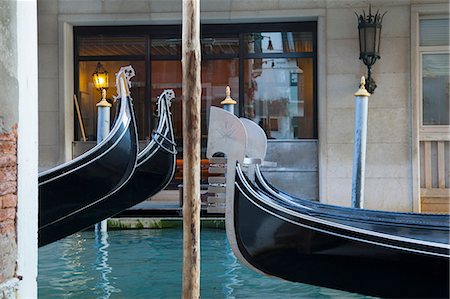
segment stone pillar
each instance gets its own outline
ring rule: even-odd
[[[38,138],[37,71],[37,5],[36,0],[19,1],[13,0],[1,0],[0,5],[0,91],[2,95],[0,99],[0,298],[37,298],[37,250],[38,212]]]
[[[17,39],[16,32],[17,28],[16,21],[16,1],[5,0],[0,2],[0,90],[2,94],[0,98],[0,212],[0,298],[15,298],[15,289],[18,282],[14,283],[16,274],[17,246],[16,223],[17,193],[17,134],[18,112],[18,92],[17,69]]]

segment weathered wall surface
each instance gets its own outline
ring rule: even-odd
[[[16,28],[16,1],[0,1],[0,88],[2,95],[0,98],[0,297],[13,294],[9,291],[12,286],[1,287],[15,276],[17,253],[16,222],[17,192],[17,134],[18,112],[18,93],[17,70],[17,51]]]
[[[16,218],[17,196],[17,132],[15,128],[12,132],[0,134],[0,283],[13,277],[15,273],[17,249],[15,220]]]
[[[18,94],[17,70],[16,29],[16,14],[15,1],[6,0],[8,1],[0,1],[0,84],[0,89],[2,92],[2,96],[0,100],[0,133],[11,131],[13,125],[17,122],[18,116],[17,102]]]
[[[361,75],[366,75],[366,67],[358,60],[359,54],[356,17],[354,13],[368,8],[369,1],[351,0],[204,0],[201,4],[201,16],[204,23],[292,21],[319,19],[319,54],[319,67],[324,73],[319,75],[319,149],[320,161],[319,169],[321,200],[328,203],[349,206],[351,202],[351,189],[354,112],[354,95]],[[388,12],[384,18],[381,42],[381,60],[374,65],[373,74],[379,87],[369,101],[369,112],[366,178],[366,208],[402,211],[412,211],[411,125],[410,64],[410,15],[411,5],[416,4],[446,2],[437,0],[372,0],[372,7]],[[61,40],[62,21],[74,25],[180,24],[181,16],[181,0],[78,0],[38,0],[39,28],[39,116],[40,166],[48,167],[64,160],[61,147],[64,143],[64,131],[61,122],[73,122],[72,118],[60,118],[64,113],[60,107],[70,107],[71,98],[60,99],[62,85],[58,80],[62,74],[62,67],[56,58],[64,56],[63,44]]]

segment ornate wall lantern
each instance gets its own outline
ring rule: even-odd
[[[366,87],[368,92],[372,94],[377,86],[374,80],[371,76],[371,68],[380,57],[380,40],[382,24],[382,20],[387,11],[382,16],[377,9],[376,15],[372,15],[371,10],[371,6],[369,6],[369,13],[370,14],[366,15],[364,9],[362,15],[356,14],[358,18],[359,42],[360,50],[360,54],[359,59],[367,66],[368,72]]]
[[[109,85],[109,82],[108,73],[100,62],[98,62],[95,71],[92,75],[95,88],[101,92],[102,92],[103,89],[108,89]]]

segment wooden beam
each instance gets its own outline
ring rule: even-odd
[[[182,298],[189,299],[200,298],[200,211],[201,207],[200,196],[200,148],[201,129],[200,124],[201,116],[200,112],[201,98],[201,59],[200,36],[200,0],[183,0],[182,25],[182,46],[183,106],[182,110],[183,122],[183,183],[184,187],[183,198],[183,259]]]
[[[443,189],[437,188],[431,188],[427,189],[425,188],[421,188],[421,197],[428,198],[447,198],[449,201],[450,204],[450,189],[448,188],[441,188]]]
[[[86,142],[86,137],[84,125],[81,113],[79,106],[78,100],[76,95],[74,93],[73,97],[76,109],[78,120],[82,135],[83,142]]]
[[[431,142],[429,141],[425,141],[424,144],[424,154],[423,156],[424,160],[424,164],[425,188],[427,189],[431,189],[432,187],[432,169],[431,162],[432,164],[431,149]]]
[[[446,167],[445,160],[445,143],[442,141],[438,141],[437,144],[437,157],[438,163],[437,161],[438,173],[438,188],[443,189],[445,188],[445,179],[446,169],[447,167],[448,170],[448,166]]]

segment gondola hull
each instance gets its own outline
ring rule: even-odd
[[[153,139],[139,154],[136,168],[132,176],[124,186],[117,192],[100,201],[86,207],[70,217],[63,219],[59,223],[64,229],[64,234],[71,234],[81,230],[114,215],[143,201],[157,193],[166,187],[172,179],[175,172],[176,160],[176,154],[172,124],[168,103],[170,99],[163,98],[160,104],[166,106],[160,109],[166,114],[160,117],[162,120],[157,134],[154,134]],[[50,234],[44,230],[43,235]],[[53,235],[58,232],[52,232]]]
[[[119,112],[111,131],[100,143],[84,154],[68,162],[43,172],[39,174],[39,198],[38,245],[43,246],[68,235],[72,232],[63,224],[77,221],[76,216],[88,207],[100,202],[123,187],[130,178],[135,169],[137,158],[137,130],[131,100],[128,89],[129,78],[135,74],[131,67],[124,67],[118,72],[117,79],[122,86],[117,85],[120,92]]]
[[[404,237],[393,237],[386,233],[371,233],[363,229],[352,229],[345,225],[316,217],[306,209],[293,211],[288,205],[258,192],[238,167],[236,177],[235,196],[233,206],[233,219],[238,255],[243,257],[246,263],[260,272],[288,280],[380,297],[411,298],[449,298],[449,257],[448,246],[435,247],[429,242],[414,242]],[[398,230],[411,228],[391,226]]]
[[[226,207],[226,231],[228,240],[235,255],[243,264],[260,273],[292,281],[374,296],[401,298],[449,298],[449,263],[450,256],[449,233],[449,215],[430,215],[374,211],[333,206],[291,197],[269,186],[255,165],[263,162],[265,151],[260,144],[265,145],[266,137],[259,127],[249,122],[240,121],[229,112],[211,107],[209,135],[207,156],[211,158],[217,153],[223,153],[227,158],[225,191]],[[249,177],[245,175],[241,166],[245,162]],[[245,134],[237,133],[240,127]],[[256,173],[256,184],[252,182]]]

